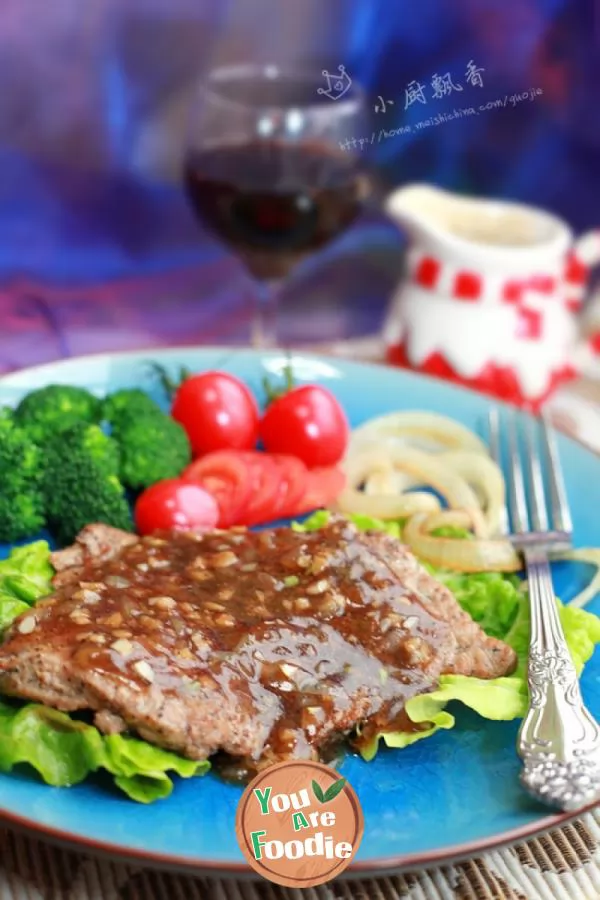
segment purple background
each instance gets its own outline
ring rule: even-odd
[[[469,193],[511,197],[543,205],[566,217],[577,231],[600,223],[600,12],[594,0],[327,0],[86,0],[3,0],[0,12],[0,371],[71,354],[157,345],[246,340],[253,288],[238,263],[199,229],[186,206],[179,185],[185,115],[200,75],[210,64],[243,60],[266,60],[335,70],[340,63],[368,89],[374,128],[390,129],[442,112],[539,87],[544,92],[537,99],[389,139],[373,148],[373,161],[390,185],[422,178]],[[301,342],[369,334],[378,329],[397,273],[403,238],[374,215],[298,270],[283,299],[283,339]],[[431,77],[448,72],[464,89],[434,102],[431,98]],[[404,109],[405,86],[414,79],[425,86],[429,100]],[[464,84],[465,66],[472,59],[483,68],[483,88]],[[377,114],[373,108],[379,95],[395,104]]]

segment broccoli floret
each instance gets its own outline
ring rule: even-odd
[[[66,431],[75,424],[81,422],[94,423],[100,420],[102,409],[101,401],[83,388],[67,385],[51,385],[31,392],[25,396],[15,410],[15,421],[26,429],[34,441],[41,445],[58,433]]]
[[[103,418],[113,426],[123,422],[128,422],[139,416],[154,414],[163,415],[161,408],[147,393],[140,389],[134,388],[130,389],[122,389],[107,396],[103,405]]]
[[[81,423],[72,427],[67,433],[68,447],[65,447],[65,438],[62,436],[63,454],[67,453],[70,457],[81,454],[93,461],[104,474],[118,477],[120,464],[119,448],[115,440],[103,432],[100,426]]]
[[[0,407],[0,428],[5,425],[14,425],[14,410],[8,407]]]
[[[40,492],[32,492],[25,494],[12,495],[3,492],[0,487],[0,541],[10,543],[35,536],[44,526],[45,520],[42,498]]]
[[[0,423],[0,485],[5,490],[9,489],[16,492],[25,491],[32,485],[39,485],[41,474],[41,463],[42,453],[24,429],[5,421]]]
[[[184,429],[161,409],[159,405],[144,391],[135,388],[120,390],[108,396],[104,403],[104,417],[111,425],[113,437],[118,444],[120,456],[119,476],[125,485],[135,490],[145,488],[160,480],[177,476],[191,459],[190,444]]]
[[[56,473],[53,489],[52,509],[48,511],[49,527],[58,542],[64,545],[72,542],[80,531],[87,525],[93,523],[102,523],[128,531],[133,529],[131,511],[125,496],[123,487],[115,476],[103,476],[92,462],[59,469]]]
[[[76,428],[55,437],[45,448],[44,481],[44,491],[49,528],[61,544],[70,543],[84,526],[93,523],[102,523],[126,530],[132,530],[132,516],[123,486],[116,475],[111,470],[116,463],[113,442],[98,429],[93,431]],[[102,447],[108,448],[105,456],[98,449]]]
[[[26,431],[14,424],[10,418],[0,412],[0,541],[11,542],[35,535],[44,526],[44,502],[42,488],[42,453],[33,442]]]
[[[43,489],[49,526],[54,534],[61,543],[69,543],[86,524],[99,522],[128,530],[132,529],[132,519],[124,488],[118,477],[120,460],[118,448],[114,440],[103,432],[99,426],[79,423],[47,442],[44,449]]]
[[[191,449],[189,440],[183,427],[167,414],[152,414],[118,422],[113,431],[113,435],[119,446],[121,462],[120,471],[121,482],[135,490],[145,488],[161,480],[177,477],[191,460]]]

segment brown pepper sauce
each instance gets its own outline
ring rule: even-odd
[[[209,677],[230,703],[242,696],[253,704],[259,721],[266,689],[277,697],[279,713],[260,758],[234,765],[232,771],[243,773],[286,757],[323,757],[344,734],[360,732],[353,743],[366,743],[379,731],[415,728],[403,711],[407,698],[433,688],[442,665],[438,647],[444,643],[448,626],[428,614],[416,595],[401,586],[398,578],[360,543],[352,526],[342,522],[317,532],[298,533],[288,528],[248,533],[240,529],[198,537],[181,533],[142,538],[105,564],[85,566],[76,585],[63,588],[36,608],[36,635],[72,648],[72,667],[88,667],[141,690],[153,686],[166,694],[188,688]]]

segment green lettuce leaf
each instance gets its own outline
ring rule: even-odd
[[[0,771],[9,772],[17,764],[27,764],[35,769],[45,782],[53,786],[70,786],[81,782],[93,772],[104,769],[114,777],[115,785],[134,801],[148,803],[170,796],[173,788],[170,771],[184,778],[203,775],[210,769],[210,762],[194,762],[138,739],[120,735],[104,735],[94,727],[72,718],[65,713],[37,704],[18,706],[0,701]],[[50,561],[50,547],[44,540],[13,550],[7,559],[0,561],[0,635],[22,613],[39,599],[51,593],[54,571]]]
[[[557,604],[562,625],[573,662],[579,674],[583,669],[585,664],[592,656],[596,646],[600,641],[600,618],[582,609],[570,607],[562,604],[557,599]],[[530,616],[529,605],[525,597],[511,626],[503,638],[516,652],[519,658],[519,662],[516,674],[525,677],[529,643],[530,629]]]
[[[8,628],[15,618],[16,618],[22,613],[29,609],[29,604],[17,599],[12,595],[6,592],[0,592],[0,635]]]
[[[369,761],[376,755],[380,738],[390,748],[403,748],[432,735],[440,729],[451,729],[455,724],[455,717],[445,710],[450,701],[459,701],[485,718],[492,720],[510,720],[522,717],[526,712],[528,696],[526,681],[522,678],[513,676],[487,680],[459,675],[440,676],[438,688],[434,691],[410,698],[405,707],[411,720],[416,724],[430,726],[417,731],[381,733],[360,751],[363,758]]]
[[[13,549],[8,558],[0,560],[0,637],[13,620],[39,599],[51,592],[51,582],[54,572],[50,562],[50,551],[48,543],[44,541],[38,541],[28,545]]]
[[[455,526],[449,525],[445,525],[432,530],[431,534],[434,536],[441,537],[459,539],[466,539],[470,540],[474,538],[474,536],[469,530]]]
[[[496,572],[463,574],[445,571],[425,566],[433,575],[450,589],[463,609],[469,613],[488,635],[504,639],[510,627],[523,607],[527,607],[527,598],[522,589],[522,582],[515,576]]]
[[[361,530],[374,530],[384,532],[391,536],[400,538],[401,534],[402,526],[402,521],[386,521],[369,517],[364,515],[357,514],[349,517]],[[318,530],[326,525],[329,520],[331,513],[327,510],[319,510],[301,522],[293,522],[291,526],[294,531],[301,532],[308,532]]]
[[[9,615],[2,610],[2,603],[10,601],[20,601],[25,604],[30,605],[51,591],[51,580],[54,574],[53,568],[50,562],[50,549],[47,541],[38,541],[25,546],[14,548],[6,559],[0,560],[0,622]]]
[[[174,785],[167,773],[171,771],[185,778],[206,774],[211,763],[190,761],[140,740],[120,735],[103,736],[95,727],[73,719],[65,713],[36,704],[17,707],[0,701],[0,771],[10,772],[16,764],[25,763],[33,767],[47,784],[58,787],[72,786],[81,782],[93,772],[104,769],[113,775],[115,784],[136,802],[149,803],[169,796]]]
[[[516,651],[519,661],[515,676],[525,678],[530,636],[530,606],[525,584],[515,576],[499,573],[482,573],[463,575],[428,567],[431,572],[452,591],[461,606],[483,629],[488,635],[501,639]],[[581,609],[565,605],[556,599],[560,619],[574,664],[579,674],[593,654],[596,646],[600,641],[600,617]]]
[[[39,705],[30,704],[22,707],[16,707],[0,701],[0,770],[8,772],[17,764],[26,763],[33,767],[47,783],[53,786],[73,785],[80,782],[91,772],[99,768],[103,754],[102,737],[96,729],[74,720],[64,713]]]
[[[464,676],[441,676],[436,690],[409,699],[405,709],[413,723],[425,726],[421,730],[378,734],[367,746],[361,748],[361,755],[370,761],[376,754],[381,738],[388,747],[401,748],[430,736],[440,729],[451,729],[456,720],[445,708],[450,701],[459,701],[485,718],[493,720],[510,720],[522,718],[527,708],[528,694],[526,671],[530,632],[529,600],[524,582],[514,575],[494,572],[469,574],[462,574],[439,569],[424,563],[425,568],[450,589],[463,609],[469,613],[488,635],[501,639],[516,651],[519,665],[511,677],[487,680]],[[557,600],[559,614],[573,661],[579,674],[600,641],[600,618],[582,609],[564,605]],[[392,525],[397,527],[396,534],[401,535],[402,523],[384,522],[364,516],[349,516],[363,530],[380,530],[393,535]],[[300,529],[313,530],[327,524],[330,513],[321,510],[300,525]],[[462,537],[460,533],[454,532],[445,536]]]
[[[147,803],[168,797],[172,791],[173,784],[167,772],[172,771],[184,779],[206,774],[211,768],[210,762],[206,761],[199,762],[186,759],[174,753],[161,749],[141,740],[118,735],[111,735],[104,738],[107,760],[103,766],[115,776],[115,784],[132,799],[140,802]]]

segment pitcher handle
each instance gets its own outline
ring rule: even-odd
[[[566,278],[567,288],[578,306],[583,301],[589,281],[590,270],[600,265],[600,229],[593,229],[581,235],[574,243],[567,264]],[[600,331],[596,330],[581,336],[576,345],[574,370],[578,372],[594,372],[597,378],[598,364],[600,357]]]
[[[587,231],[575,241],[572,251],[572,258],[581,266],[587,269],[593,268],[600,264],[600,228]]]

